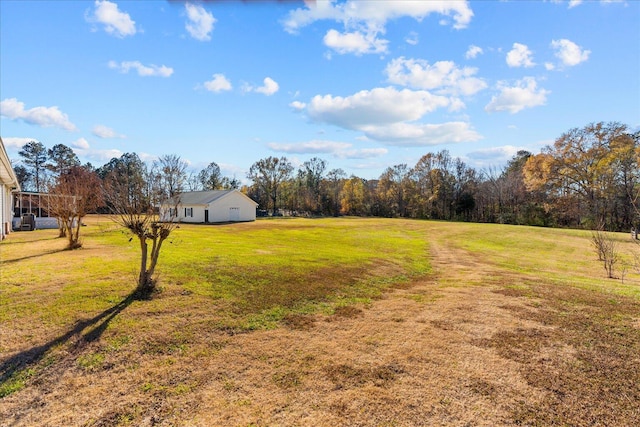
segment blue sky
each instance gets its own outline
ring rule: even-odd
[[[196,171],[215,160],[226,175],[244,180],[251,163],[268,156],[286,156],[295,166],[315,156],[326,160],[330,169],[337,168],[367,179],[377,178],[386,167],[402,163],[413,166],[423,154],[445,149],[478,169],[501,166],[521,148],[536,153],[567,130],[600,121],[619,121],[635,129],[640,127],[640,2],[636,1],[279,1],[0,1],[0,132],[11,159],[17,160],[20,146],[32,139],[51,147],[59,143],[71,146],[84,162],[100,165],[126,152],[135,152],[148,161],[166,154],[178,154]]]

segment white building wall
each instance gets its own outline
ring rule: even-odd
[[[3,184],[0,184],[0,240],[4,239],[6,235],[12,231],[13,209],[12,201],[13,201],[11,190],[12,189]]]
[[[256,204],[239,193],[229,193],[229,194],[217,200],[211,205],[209,207],[209,222],[247,221],[254,221],[255,219]],[[231,212],[233,208],[236,212]]]
[[[179,221],[184,222],[199,223],[204,222],[204,211],[207,206],[199,205],[180,205],[179,212],[178,211],[179,217]],[[185,209],[192,209],[192,216],[185,216]]]
[[[9,217],[7,216],[6,207],[7,203],[6,198],[6,186],[0,184],[0,240],[4,239],[5,235],[10,231],[7,227],[7,222]]]
[[[256,217],[256,208],[257,204],[239,192],[231,192],[226,195],[216,200],[208,205],[192,205],[180,204],[177,208],[177,217],[173,218],[175,221],[187,223],[205,223],[205,209],[208,210],[208,223],[236,221],[246,222],[247,221],[255,221]],[[160,208],[160,216],[161,220],[167,221],[171,218],[168,213],[169,208],[165,205]],[[192,216],[185,216],[185,209],[192,209]]]

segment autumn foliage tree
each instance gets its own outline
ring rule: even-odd
[[[50,208],[50,214],[58,219],[62,237],[66,236],[68,240],[67,249],[76,249],[81,247],[80,232],[83,218],[88,214],[103,204],[101,185],[101,181],[95,173],[80,166],[71,166],[57,177],[54,184],[49,188]]]
[[[532,156],[528,159],[523,169],[525,184],[530,191],[544,191],[548,197],[549,209],[553,210],[556,217],[564,219],[562,225],[580,225],[592,227],[600,223],[610,224],[610,228],[617,229],[628,226],[632,215],[632,207],[627,189],[635,188],[640,180],[640,166],[634,153],[638,150],[638,142],[629,134],[625,125],[615,122],[607,123],[603,122],[569,130],[557,139],[553,145],[544,148],[540,154]]]
[[[278,209],[278,202],[282,185],[288,181],[293,171],[293,167],[286,157],[267,157],[254,163],[247,174],[247,178],[253,181],[253,186],[257,194],[262,195],[265,202],[264,206],[267,207],[271,206],[274,216]]]

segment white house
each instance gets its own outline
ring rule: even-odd
[[[256,221],[256,209],[258,204],[246,195],[236,190],[214,190],[212,191],[201,191],[181,193],[176,200],[176,204],[172,206],[165,204],[161,206],[160,214],[163,220],[171,219],[187,223],[212,223]]]
[[[12,230],[12,220],[14,215],[13,208],[13,200],[12,191],[20,189],[18,181],[9,159],[2,140],[0,136],[0,240],[4,239]]]

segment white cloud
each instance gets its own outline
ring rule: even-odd
[[[568,3],[568,8],[570,9],[578,6],[582,4],[584,0],[569,0]],[[626,4],[626,0],[600,0],[600,3],[604,5],[612,3],[621,3]],[[552,0],[553,3],[558,3],[560,4],[565,2],[567,0]]]
[[[517,81],[515,86],[509,86],[504,82],[498,82],[498,88],[500,91],[499,95],[493,96],[491,102],[485,107],[485,111],[490,112],[498,112],[505,111],[514,114],[526,108],[544,105],[546,102],[546,98],[550,91],[537,87],[537,83],[535,79],[531,77],[526,77],[521,80]]]
[[[518,43],[514,43],[512,50],[507,53],[506,60],[507,64],[511,67],[533,67],[535,64],[532,59],[532,53],[526,45]]]
[[[213,27],[216,20],[214,16],[205,10],[203,6],[199,5],[195,5],[187,2],[185,5],[188,21],[185,27],[191,36],[196,39],[202,41],[207,41],[211,39],[210,33],[213,31]]]
[[[110,34],[121,38],[134,35],[137,31],[134,21],[130,18],[129,14],[120,11],[117,4],[108,1],[95,0],[93,14],[86,16],[86,20],[90,22],[96,22],[104,25],[105,31]]]
[[[124,153],[120,150],[116,149],[93,149],[85,138],[80,138],[77,140],[70,143],[77,155],[98,163],[103,163],[115,158],[121,157]],[[144,160],[143,157],[143,153],[138,153],[139,157]]]
[[[377,157],[387,154],[388,150],[385,148],[353,148],[353,144],[342,142],[319,140],[306,141],[308,142],[283,144],[281,143],[273,143],[267,144],[269,148],[275,151],[291,154],[329,154],[336,158],[347,159],[365,159]]]
[[[388,153],[388,149],[380,147],[381,148],[371,148],[353,149],[347,150],[343,152],[336,153],[336,157],[340,158],[349,159],[367,159],[379,157],[383,156]]]
[[[474,159],[479,160],[494,159],[498,158],[500,159],[507,160],[511,158],[516,155],[518,151],[524,149],[510,145],[505,146],[501,146],[482,148],[471,152],[467,154],[468,157]]]
[[[425,146],[442,144],[446,144],[477,141],[483,137],[473,129],[469,123],[465,122],[446,122],[448,123],[434,124],[395,123],[388,126],[380,126],[373,124],[363,127],[362,129],[368,137],[396,146]]]
[[[294,34],[304,27],[320,20],[331,20],[343,24],[345,32],[341,33],[336,30],[329,30],[324,39],[325,44],[341,53],[352,53],[356,54],[371,53],[386,53],[388,41],[378,38],[378,34],[385,34],[385,24],[390,20],[406,17],[410,17],[419,21],[432,14],[439,14],[452,19],[454,23],[446,22],[457,29],[465,28],[470,22],[473,14],[467,1],[422,1],[400,0],[380,2],[374,1],[349,0],[344,2],[319,0],[307,3],[306,7],[291,11],[283,23],[285,30],[290,33]],[[417,41],[416,37],[411,39]]]
[[[306,8],[293,10],[283,24],[287,31],[294,33],[301,28],[319,20],[329,19],[351,25],[355,24],[370,23],[383,25],[389,20],[404,17],[411,17],[420,21],[430,14],[437,13],[449,17],[453,16],[453,27],[457,29],[465,28],[471,20],[473,13],[467,1],[423,1],[399,0],[384,2],[352,0],[341,3],[319,0],[313,3],[309,3]]]
[[[365,34],[359,31],[340,33],[334,29],[328,31],[323,40],[326,46],[330,47],[340,54],[346,54],[350,53],[358,55],[373,53],[386,53],[387,49],[388,41],[383,39],[377,39],[377,32],[368,32]]]
[[[474,45],[470,45],[466,53],[465,54],[465,58],[468,59],[473,59],[477,57],[478,55],[483,54],[483,49],[480,47]]]
[[[419,38],[418,33],[417,33],[413,31],[409,33],[409,35],[405,38],[405,42],[409,44],[414,46],[418,44],[419,42]]]
[[[551,46],[555,51],[555,55],[561,62],[565,66],[575,66],[582,62],[587,61],[591,52],[589,50],[585,50],[573,42],[567,39],[561,39],[551,41]]]
[[[414,123],[425,115],[439,108],[451,107],[456,101],[443,96],[434,95],[427,91],[398,90],[392,87],[374,89],[369,91],[362,91],[347,97],[327,95],[313,97],[307,108],[307,113],[312,120],[327,123],[347,129],[361,131],[368,138],[392,145],[417,146],[478,140],[482,137],[465,122],[454,122],[438,124]]]
[[[128,73],[132,69],[136,70],[139,76],[145,77],[149,76],[170,77],[174,72],[173,68],[167,67],[164,65],[160,66],[152,65],[146,66],[138,61],[125,61],[118,63],[114,61],[110,61],[108,64],[109,68],[118,70],[122,73]]]
[[[426,60],[407,59],[401,57],[391,61],[386,67],[385,72],[388,77],[388,81],[392,83],[421,89],[434,90],[439,94],[448,94],[470,96],[488,87],[485,81],[474,76],[477,72],[477,68],[468,67],[460,68],[452,61],[439,61],[431,65]]]
[[[15,148],[16,149],[21,148],[26,144],[32,141],[40,142],[38,140],[34,138],[14,137],[3,137],[3,140],[2,138],[4,144],[7,149],[11,148]]]
[[[352,144],[348,143],[322,140],[314,140],[300,143],[271,143],[267,144],[268,147],[275,151],[285,152],[291,154],[311,154],[332,153],[345,150],[352,147]]]
[[[40,106],[25,110],[24,103],[19,101],[15,98],[9,98],[0,102],[0,115],[8,118],[12,120],[21,120],[27,123],[44,127],[56,127],[71,131],[77,130],[76,126],[69,121],[67,114],[61,112],[57,106],[47,107]]]
[[[269,77],[266,77],[263,81],[263,86],[258,87],[254,87],[249,84],[244,84],[243,91],[248,92],[254,92],[261,93],[267,96],[270,96],[278,92],[279,88],[279,84]]]
[[[120,139],[126,138],[126,136],[121,134],[119,134],[112,129],[106,126],[102,125],[96,125],[92,130],[92,134],[100,138],[122,138]]]
[[[90,145],[86,139],[81,137],[75,141],[72,142],[71,145],[74,149],[75,148],[82,150],[88,150],[90,147]]]
[[[124,153],[120,150],[116,149],[102,149],[100,150],[87,150],[87,152],[77,153],[80,155],[94,161],[101,162],[105,162],[110,160],[113,158],[117,158],[121,157]],[[139,156],[144,162],[143,153],[138,153]],[[79,149],[75,151],[80,151]]]
[[[298,101],[294,101],[290,103],[289,106],[298,111],[304,110],[305,107],[306,109],[306,103],[305,103]]]
[[[223,91],[228,91],[232,89],[232,85],[230,81],[222,74],[214,74],[212,80],[204,82],[204,86],[206,90],[216,93]]]
[[[450,106],[450,100],[446,97],[434,95],[426,91],[413,91],[406,89],[399,91],[392,87],[361,91],[353,95],[346,97],[327,95],[316,95],[311,101],[307,109],[310,117],[317,121],[329,123],[349,129],[359,129],[364,126],[374,123],[385,125],[398,122],[418,120],[424,115],[437,109]]]
[[[483,148],[468,153],[465,157],[465,161],[475,168],[492,168],[498,165],[504,165],[517,155],[518,151],[527,149],[510,145],[502,146]]]

